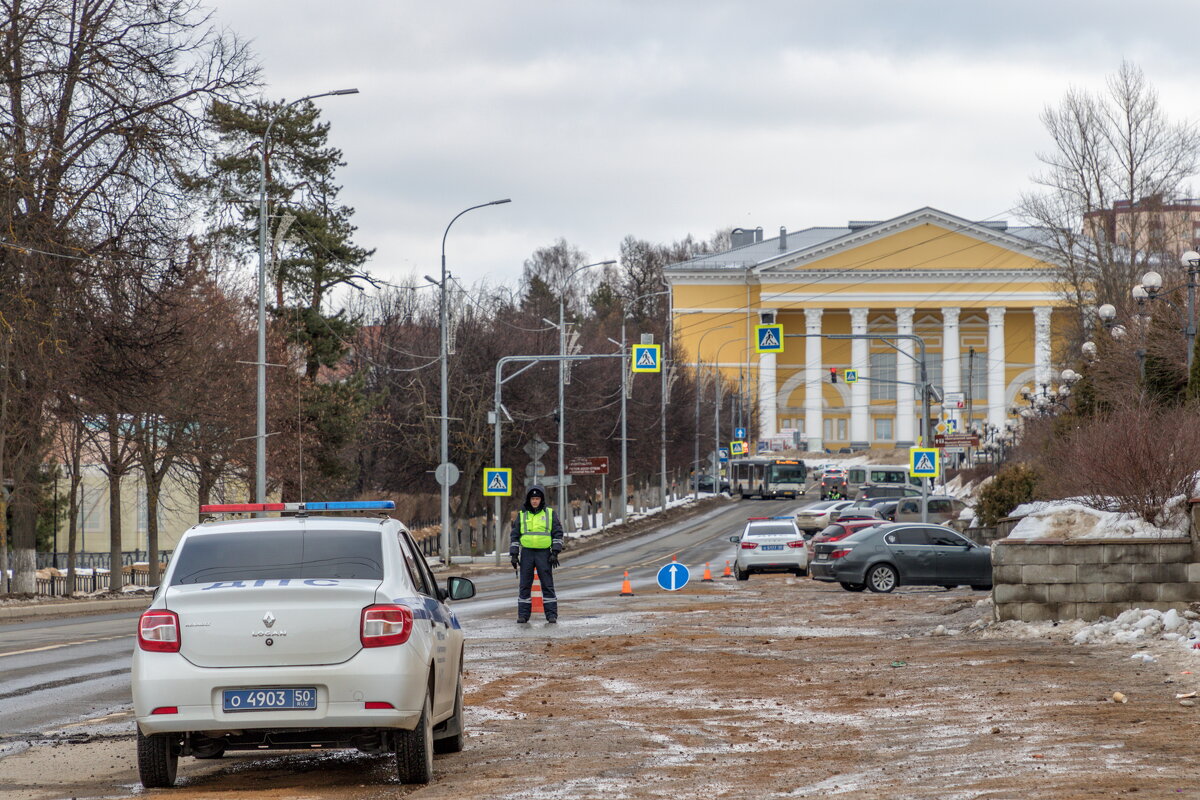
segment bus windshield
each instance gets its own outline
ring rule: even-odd
[[[770,479],[773,484],[778,483],[789,483],[804,484],[807,476],[806,470],[804,464],[775,464],[771,465]]]

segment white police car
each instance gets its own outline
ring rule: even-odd
[[[750,517],[741,535],[730,536],[730,541],[738,545],[734,568],[736,580],[747,580],[752,572],[793,572],[801,577],[808,574],[808,556],[805,540],[793,517],[789,516],[772,517]]]
[[[286,516],[202,522],[185,532],[149,609],[141,616],[132,670],[139,775],[145,787],[172,786],[180,754],[213,759],[228,750],[353,748],[370,753],[395,753],[400,781],[425,784],[431,779],[433,752],[457,752],[463,748],[463,632],[444,601],[474,596],[472,582],[452,576],[442,590],[405,527],[388,517],[335,517],[323,512],[390,509],[390,500],[349,503],[204,505],[202,513],[281,511]]]

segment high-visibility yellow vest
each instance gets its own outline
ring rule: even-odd
[[[549,549],[552,545],[551,531],[553,524],[553,509],[548,507],[536,514],[524,510],[520,511],[520,527],[521,535],[519,540],[521,547],[529,549]]]

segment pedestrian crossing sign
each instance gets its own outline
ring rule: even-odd
[[[631,363],[631,372],[661,372],[661,345],[653,344],[634,344],[632,348]]]
[[[939,451],[935,448],[915,448],[910,448],[910,463],[909,472],[912,477],[923,477],[937,478],[939,474]]]
[[[731,455],[735,457],[739,456],[743,456],[747,454],[747,449],[746,442],[742,441],[731,441],[729,450]]]
[[[783,329],[781,324],[761,324],[755,326],[756,340],[756,353],[782,353],[784,349]]]
[[[843,374],[845,383],[850,384],[857,383],[859,380],[858,370],[854,369],[845,369]]]
[[[483,496],[512,496],[512,470],[508,468],[485,468],[483,479]]]

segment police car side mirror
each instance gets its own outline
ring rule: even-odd
[[[733,543],[739,543],[740,541],[740,537],[738,536],[731,536],[730,538],[729,536],[729,541]]]
[[[450,600],[464,600],[475,596],[476,590],[472,581],[466,578],[460,577],[449,577],[447,580],[447,588],[446,592]]]

